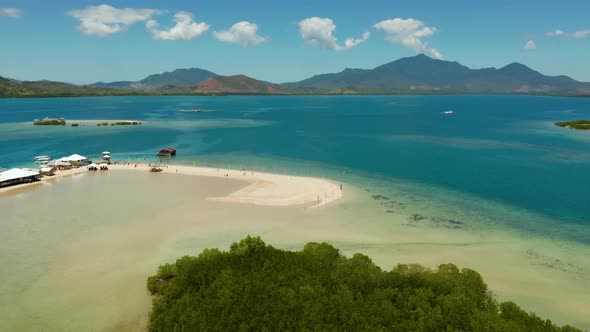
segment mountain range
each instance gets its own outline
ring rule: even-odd
[[[212,72],[203,69],[195,68],[191,68],[187,69],[177,69],[171,72],[166,72],[159,74],[150,75],[139,81],[119,81],[107,83],[99,82],[93,84],[91,86],[107,88],[118,88],[141,89],[159,89],[165,87],[176,86],[181,87],[192,86],[218,75]]]
[[[438,60],[422,54],[404,58],[370,69],[346,69],[338,73],[322,74],[297,82],[275,84],[254,79],[243,75],[221,76],[209,71],[197,68],[181,69],[159,74],[150,75],[139,81],[98,82],[90,85],[77,85],[47,81],[23,82],[0,77],[0,97],[27,97],[117,95],[178,95],[221,94],[405,94],[428,93],[512,93],[562,95],[590,95],[590,83],[580,82],[566,76],[546,76],[522,64],[516,62],[500,68],[471,69],[457,62]]]
[[[339,73],[318,75],[298,82],[285,84],[288,86],[327,89],[355,88],[387,91],[388,90],[425,90],[462,91],[474,93],[500,93],[559,92],[590,92],[590,84],[580,82],[566,76],[546,76],[522,64],[516,62],[500,68],[471,69],[456,62],[445,61],[431,58],[425,55],[421,54],[416,56],[404,58],[379,66],[373,69],[346,69]]]

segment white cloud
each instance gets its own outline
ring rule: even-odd
[[[362,43],[368,39],[371,34],[366,31],[360,39],[349,38],[345,40],[344,46],[339,45],[337,39],[333,34],[336,28],[336,26],[330,18],[310,17],[299,22],[299,29],[302,39],[307,43],[311,45],[317,45],[324,49],[340,51],[352,48]]]
[[[524,46],[523,48],[526,50],[536,50],[537,48],[536,44],[533,40],[529,40]]]
[[[587,30],[582,30],[576,31],[571,35],[575,38],[585,38],[585,37],[590,35],[590,29],[585,29]]]
[[[561,36],[565,34],[565,32],[559,29],[555,29],[557,30],[550,31],[546,33],[546,36],[551,37],[557,36]]]
[[[5,16],[10,17],[17,18],[21,16],[21,10],[17,8],[0,8],[0,16]]]
[[[430,36],[436,33],[437,29],[433,27],[428,27],[421,21],[411,18],[406,19],[396,18],[379,22],[374,25],[375,29],[384,31],[386,34],[385,39],[393,43],[398,43],[419,53],[427,53],[439,59],[443,58],[442,54],[435,49],[428,47],[428,43],[422,40],[422,38]]]
[[[146,26],[152,34],[152,38],[158,40],[191,40],[199,37],[209,30],[210,25],[203,22],[198,23],[193,21],[193,17],[190,13],[181,11],[175,14],[174,18],[176,25],[168,30],[158,30],[159,23],[154,20],[150,20],[146,22]]]
[[[223,42],[235,43],[239,44],[243,47],[246,47],[258,45],[266,41],[267,39],[258,35],[257,36],[258,27],[256,24],[245,21],[235,23],[229,30],[214,31],[213,34],[217,39]]]
[[[76,28],[84,34],[102,37],[123,31],[128,26],[138,22],[147,20],[154,15],[161,13],[159,10],[143,8],[124,8],[120,9],[105,4],[97,6],[90,6],[80,10],[72,10],[67,14],[79,20],[80,24]]]
[[[363,32],[362,38],[355,39],[353,38],[347,38],[345,41],[345,48],[351,48],[358,45],[362,43],[368,39],[370,35],[370,32],[365,32],[364,34]]]
[[[558,37],[562,36],[567,37],[571,37],[579,39],[584,38],[588,36],[590,36],[590,29],[580,30],[572,32],[568,32],[561,30],[557,29],[557,30],[550,31],[546,33],[547,38],[548,37]]]

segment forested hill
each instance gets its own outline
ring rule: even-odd
[[[567,76],[547,76],[522,64],[515,62],[500,68],[471,69],[457,62],[434,59],[422,54],[416,56],[403,58],[384,64],[372,69],[347,69],[338,73],[317,75],[301,81],[285,84],[289,86],[326,89],[353,88],[358,90],[367,89],[386,91],[396,90],[406,91],[410,90],[425,91],[459,91],[467,93],[538,93],[561,94],[590,94],[590,83],[579,82]]]
[[[337,249],[326,243],[309,243],[300,251],[285,251],[266,245],[261,238],[248,237],[232,245],[229,252],[206,248],[198,257],[185,256],[172,264],[162,265],[155,276],[148,277],[147,286],[154,296],[150,322],[150,331],[199,331],[206,330],[229,331],[293,331],[297,330],[366,331],[581,331],[569,326],[559,327],[522,309],[512,302],[499,303],[489,293],[488,288],[478,273],[469,269],[459,269],[453,264],[444,264],[433,270],[416,265],[399,265],[390,271],[381,270],[366,255],[356,254],[351,258],[343,257]]]
[[[215,73],[199,68],[190,68],[186,69],[177,69],[173,71],[150,75],[139,81],[119,81],[107,83],[101,82],[94,83],[93,86],[100,87],[135,89],[158,89],[171,86],[180,87],[189,87],[206,80],[216,75]]]

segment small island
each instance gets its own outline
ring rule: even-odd
[[[64,118],[60,118],[58,119],[54,118],[50,118],[46,117],[45,119],[41,120],[36,119],[33,121],[33,125],[41,126],[46,125],[58,125],[65,126],[66,124],[66,122]]]
[[[142,124],[142,122],[137,120],[69,120],[71,127],[94,126],[104,127],[117,126],[137,126]],[[49,118],[47,117],[41,120],[37,119],[33,120],[33,125],[38,126],[65,126],[67,121],[63,118]]]
[[[96,126],[115,126],[136,125],[141,125],[141,122],[137,121],[120,121],[116,122],[111,122],[109,125],[109,122],[105,122],[97,123]]]
[[[555,122],[555,125],[560,127],[564,127],[577,130],[590,130],[590,120],[573,120],[575,121]]]
[[[303,330],[362,331],[523,331],[582,332],[570,325],[561,327],[524,310],[514,303],[497,301],[477,272],[466,268],[460,269],[452,264],[444,264],[433,270],[416,264],[405,265],[399,264],[390,271],[383,270],[373,263],[369,257],[358,253],[349,258],[342,255],[338,249],[327,243],[307,243],[301,251],[281,250],[266,244],[258,237],[248,237],[231,245],[230,251],[224,252],[218,249],[206,249],[196,257],[184,256],[174,263],[160,266],[156,274],[148,278],[147,287],[153,296],[153,302],[149,325],[149,331],[195,331],[208,330],[231,331],[243,330],[254,331],[298,331]]]

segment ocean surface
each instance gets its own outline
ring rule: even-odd
[[[555,322],[590,329],[590,187],[590,133],[555,127],[552,122],[590,118],[590,99],[519,96],[468,96],[348,96],[124,97],[33,99],[0,99],[0,167],[33,167],[32,158],[40,154],[57,158],[77,153],[99,160],[103,151],[111,151],[113,160],[157,162],[156,152],[163,147],[175,147],[179,155],[161,162],[325,177],[344,184],[345,198],[322,209],[278,208],[211,202],[204,198],[224,195],[244,185],[234,180],[120,171],[80,175],[0,195],[0,264],[5,272],[0,288],[0,331],[39,330],[81,331],[145,331],[151,302],[144,281],[161,264],[208,247],[226,248],[247,234],[260,234],[267,243],[286,249],[300,249],[307,241],[329,241],[348,255],[361,251],[386,270],[399,263],[417,263],[431,267],[450,262],[479,271],[498,300],[513,300],[521,306]],[[100,127],[82,120],[139,120],[142,125]],[[68,126],[32,126],[32,120],[47,117],[66,118]],[[181,112],[198,108],[204,112]],[[453,109],[453,115],[440,114]]]
[[[553,126],[555,121],[590,118],[590,99],[525,96],[345,96],[273,97],[269,96],[219,97],[123,97],[32,99],[0,99],[0,167],[32,166],[29,161],[36,155],[49,155],[54,158],[76,153],[96,158],[105,150],[111,151],[114,159],[156,161],[155,154],[161,147],[171,146],[178,149],[178,157],[164,162],[209,164],[237,168],[243,167],[298,174],[356,178],[361,182],[370,178],[395,186],[408,186],[429,195],[441,194],[433,200],[463,195],[462,203],[484,204],[488,208],[497,203],[504,215],[496,221],[509,226],[550,236],[560,236],[590,244],[588,229],[590,222],[590,132],[575,131]],[[62,117],[68,120],[123,119],[144,121],[140,127],[100,127],[92,126],[70,127],[33,127],[30,121],[45,117]],[[504,214],[512,208],[545,217],[543,225],[529,220],[512,219]],[[180,111],[198,108],[206,112],[192,113]],[[454,115],[441,115],[446,110],[454,110]],[[493,208],[485,211],[493,218]]]

